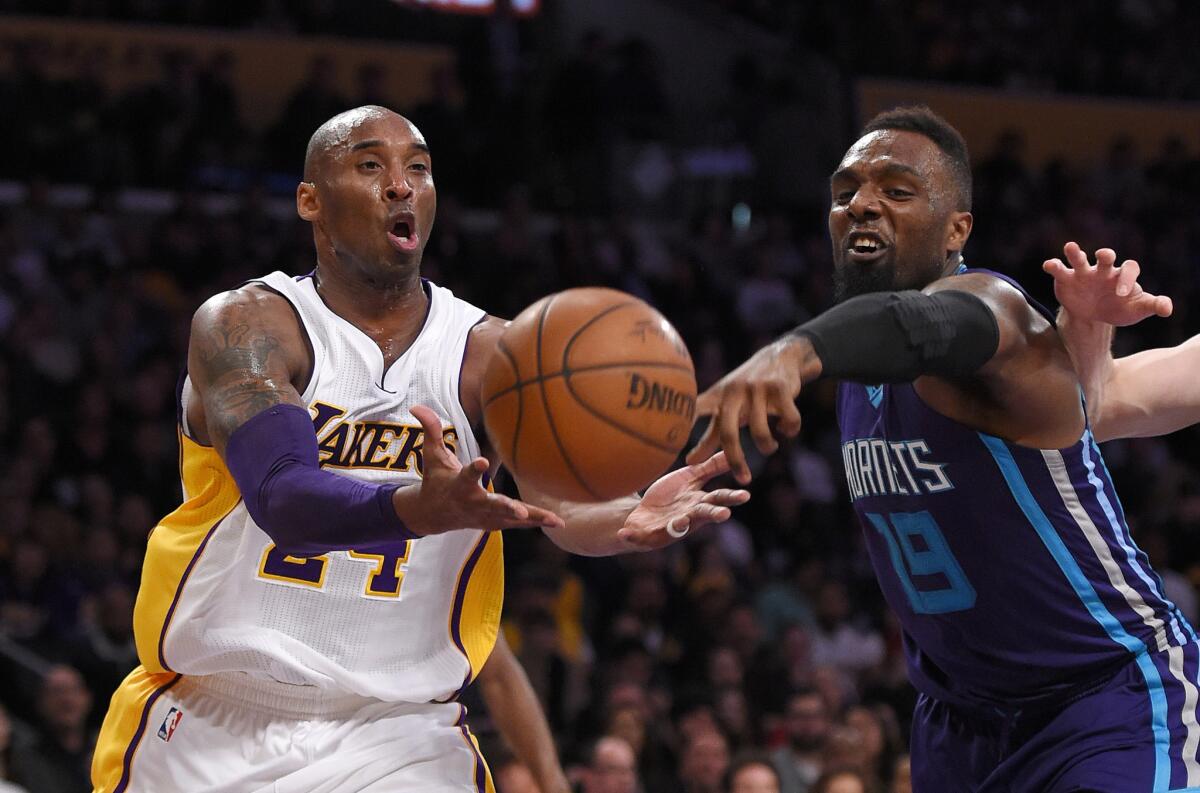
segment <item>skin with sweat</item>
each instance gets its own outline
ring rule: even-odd
[[[1000,340],[995,354],[977,373],[967,378],[919,377],[913,382],[918,394],[934,410],[969,427],[1034,448],[1062,448],[1076,443],[1085,427],[1077,377],[1055,328],[1029,305],[1019,291],[999,279],[982,274],[956,275],[974,219],[963,209],[950,163],[931,139],[912,131],[882,130],[866,134],[848,150],[832,176],[829,221],[838,298],[845,299],[869,292],[912,289],[931,294],[946,288],[971,293],[984,301],[997,320]],[[779,447],[768,424],[768,416],[778,416],[777,434],[792,438],[800,429],[800,414],[793,403],[803,385],[820,377],[821,363],[808,339],[790,334],[761,350],[699,397],[698,413],[714,416],[709,428],[687,459],[698,460],[720,447],[726,451],[739,482],[748,483],[750,476],[738,438],[738,427],[748,425],[758,449],[769,454]]]
[[[410,347],[424,325],[430,300],[420,280],[421,258],[433,227],[437,203],[429,145],[412,122],[384,108],[368,105],[336,116],[316,131],[306,154],[304,180],[296,190],[297,213],[312,225],[317,256],[316,289],[327,306],[374,341],[388,367]],[[396,489],[392,503],[408,527],[419,535],[483,526],[495,528],[540,527],[559,545],[575,553],[597,555],[662,547],[676,540],[664,530],[669,519],[677,530],[728,519],[732,507],[750,498],[747,492],[733,489],[702,490],[705,482],[729,469],[723,454],[673,472],[654,483],[639,500],[633,496],[600,504],[573,504],[521,487],[523,502],[483,490],[478,478],[490,467],[486,456],[463,464],[441,444],[425,445],[425,473],[420,486]],[[272,404],[304,406],[300,397],[312,372],[313,352],[289,301],[266,287],[249,285],[213,297],[195,313],[189,350],[189,373],[198,399],[189,400],[188,422],[196,441],[213,445],[223,455],[231,433]],[[481,378],[506,322],[489,315],[471,330],[460,381],[460,400],[487,456],[492,454],[482,427]],[[419,406],[412,409],[427,437],[441,437],[441,422],[431,409]]]

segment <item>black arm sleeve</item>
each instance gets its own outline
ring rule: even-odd
[[[797,328],[793,333],[809,338],[822,364],[822,375],[871,384],[908,382],[922,375],[963,376],[974,373],[994,355],[999,345],[999,328],[994,314],[981,299],[967,292],[946,290],[929,295],[916,291],[885,292],[864,295],[847,300]]]

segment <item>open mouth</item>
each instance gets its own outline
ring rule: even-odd
[[[418,235],[413,218],[409,216],[401,216],[393,225],[388,233],[389,240],[396,249],[406,252],[411,252],[417,249],[419,241]]]
[[[858,261],[867,261],[875,259],[882,255],[888,246],[879,236],[873,233],[858,232],[848,235],[846,247],[851,259]]]

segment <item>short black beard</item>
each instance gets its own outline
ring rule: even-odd
[[[850,263],[839,267],[835,266],[833,275],[834,287],[833,304],[839,304],[848,299],[864,294],[896,290],[894,263],[876,267],[864,267]]]

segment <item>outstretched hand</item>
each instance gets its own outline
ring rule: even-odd
[[[703,487],[712,479],[731,470],[723,451],[700,463],[681,468],[667,474],[653,483],[645,493],[639,504],[628,516],[617,537],[633,550],[652,550],[661,548],[681,538],[691,531],[705,525],[729,520],[731,507],[745,503],[751,497],[747,491],[739,489],[718,489],[706,492]]]
[[[688,463],[698,463],[722,448],[728,456],[729,464],[739,484],[749,484],[751,475],[740,440],[740,427],[748,425],[756,446],[764,455],[775,452],[779,445],[768,422],[771,416],[779,417],[775,429],[783,437],[794,438],[801,429],[801,416],[795,403],[802,386],[801,362],[805,348],[811,350],[811,343],[805,339],[790,335],[764,347],[698,397],[697,415],[711,415],[711,422],[698,443],[687,455]]]
[[[526,527],[561,528],[564,522],[554,513],[485,489],[481,482],[481,476],[489,470],[489,461],[479,456],[465,465],[444,445],[441,421],[434,411],[424,405],[411,408],[411,413],[421,424],[424,434],[422,447],[423,475],[420,485],[398,489],[393,497],[399,514],[410,530],[422,536],[442,533],[458,529],[501,529]]]
[[[1144,291],[1137,281],[1140,271],[1140,265],[1134,260],[1125,260],[1120,267],[1115,267],[1116,255],[1112,249],[1104,248],[1097,251],[1095,266],[1090,263],[1086,254],[1076,242],[1068,242],[1064,247],[1064,254],[1070,267],[1057,258],[1047,260],[1042,268],[1053,277],[1056,298],[1072,318],[1084,321],[1105,323],[1117,326],[1131,325],[1151,316],[1168,317],[1174,308],[1169,297],[1153,295]]]

